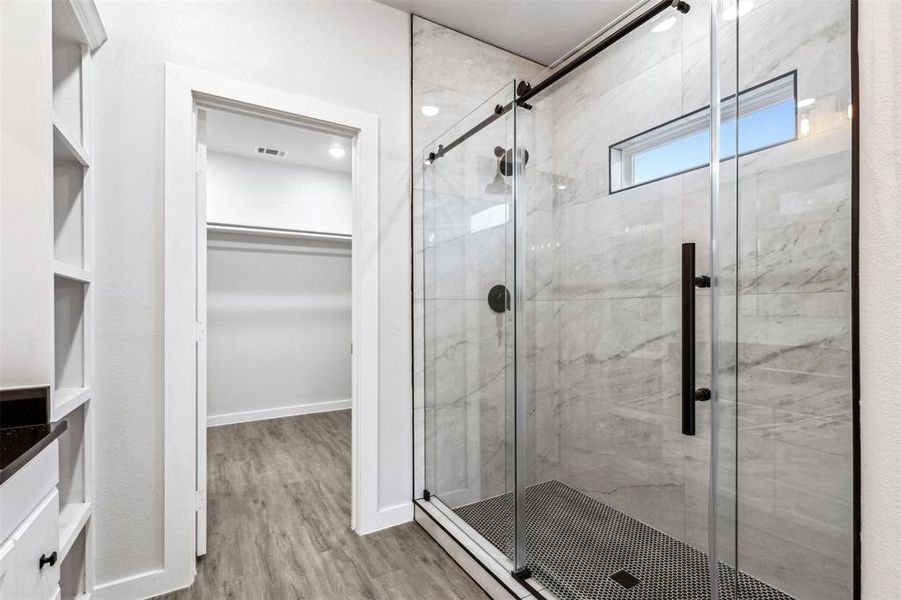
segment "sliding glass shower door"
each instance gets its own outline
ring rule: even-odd
[[[539,585],[558,598],[699,598],[736,598],[734,397],[735,351],[735,215],[735,63],[733,23],[723,20],[716,10],[664,11],[552,86],[533,94],[526,83],[508,85],[428,147],[424,155],[425,476],[428,498],[516,576]]]
[[[527,564],[536,579],[558,598],[735,598],[735,444],[734,411],[735,337],[734,288],[736,222],[734,216],[735,75],[734,22],[722,19],[718,9],[697,5],[686,14],[669,9],[610,45],[608,49],[517,108],[517,147],[531,156],[515,198],[527,239],[524,257],[522,332],[526,348],[516,358],[526,369],[524,390],[526,474],[524,511]]]
[[[823,0],[815,16],[798,14],[786,3],[713,0],[674,10],[670,3],[644,3],[626,20],[535,81],[510,83],[425,149],[423,164],[425,415],[426,498],[508,571],[560,600],[621,598],[693,600],[847,598],[853,581],[849,339],[850,79],[827,58],[850,48],[847,0]],[[774,43],[770,30],[803,32],[809,42],[796,52]]]
[[[512,493],[515,479],[514,375],[513,248],[514,172],[515,168],[513,111],[509,110],[514,96],[514,85],[509,83],[433,143],[422,155],[423,195],[425,402],[425,483],[432,502],[453,517],[456,509],[492,498],[501,498],[493,513],[497,538],[488,543],[477,530],[467,529],[473,539],[500,559],[512,555],[514,543],[514,511]],[[496,112],[496,107],[506,107],[505,112]]]

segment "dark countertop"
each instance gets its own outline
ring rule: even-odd
[[[55,423],[31,425],[5,428],[0,429],[0,485],[7,480],[56,439],[67,429],[67,421],[61,421]]]

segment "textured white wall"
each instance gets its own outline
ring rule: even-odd
[[[49,69],[51,59],[49,41],[51,16],[49,3],[1,3],[0,8],[0,166],[0,311],[0,387],[50,385],[53,350],[51,346],[51,291],[47,274],[50,268],[49,226],[51,222],[49,158],[52,151],[48,116],[51,110],[51,93]],[[47,44],[32,43],[36,39],[47,39]]]
[[[862,594],[864,599],[875,600],[897,597],[901,582],[901,439],[901,271],[901,81],[901,3],[888,0],[865,0],[860,3],[860,122],[861,130],[860,185],[861,437],[862,453]]]
[[[207,164],[207,215],[210,222],[350,234],[352,222],[352,174],[326,170],[210,152]]]
[[[238,2],[222,3],[102,1],[98,7],[111,39],[95,55],[96,267],[96,456],[96,575],[98,586],[162,568],[163,558],[163,122],[164,65],[166,61],[319,98],[379,115],[380,123],[380,449],[380,507],[409,504],[411,487],[410,296],[410,173],[409,16],[370,1],[322,2]]]
[[[253,412],[295,408],[316,403],[350,400],[351,395],[351,250],[349,242],[297,240],[258,236],[210,233],[208,248],[208,416],[230,421],[255,419]]]

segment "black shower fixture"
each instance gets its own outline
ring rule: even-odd
[[[494,148],[494,156],[498,158],[498,172],[506,178],[512,175],[516,164],[514,160],[514,149],[509,149],[505,150],[500,145]],[[524,167],[528,164],[529,159],[529,155],[528,151],[524,149],[520,149],[517,154],[519,159],[521,159],[521,166]]]
[[[671,6],[681,13],[686,15],[690,9],[690,5],[686,2],[679,0],[673,0]]]

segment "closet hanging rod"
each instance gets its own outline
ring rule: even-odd
[[[207,222],[207,231],[226,233],[249,234],[276,237],[287,237],[301,239],[311,239],[330,240],[349,241],[353,238],[350,234],[306,231],[302,230],[249,226],[221,223]]]

